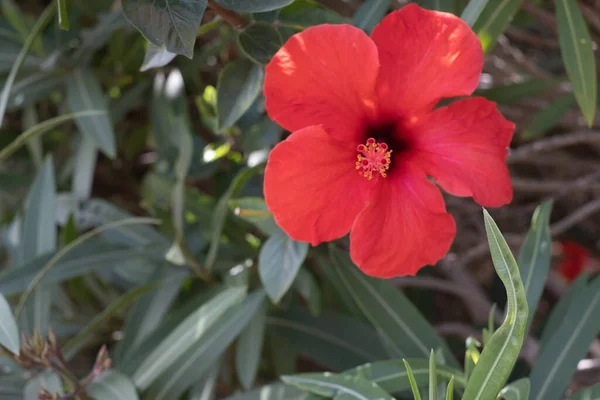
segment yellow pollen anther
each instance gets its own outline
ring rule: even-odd
[[[373,178],[373,173],[379,173],[383,178],[387,177],[386,171],[389,169],[391,161],[391,151],[385,142],[377,143],[375,139],[369,138],[364,145],[359,145],[356,150],[359,152],[355,166],[360,175],[370,180]]]

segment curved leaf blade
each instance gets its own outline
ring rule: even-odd
[[[264,304],[257,312],[252,320],[240,335],[236,348],[235,366],[240,382],[245,389],[249,389],[253,386],[258,370],[264,339],[264,332],[266,324],[266,315],[267,309]]]
[[[295,0],[215,0],[216,3],[223,7],[234,11],[241,12],[265,12],[274,10],[282,8],[292,3]]]
[[[15,355],[19,355],[20,345],[18,328],[10,307],[4,296],[0,292],[0,345],[8,350]]]
[[[494,267],[505,287],[507,294],[507,307],[505,321],[492,335],[484,349],[471,375],[462,400],[480,400],[495,399],[509,376],[520,352],[524,339],[528,315],[527,299],[525,293],[518,266],[503,236],[488,212],[484,209],[484,220]]]
[[[565,67],[573,86],[575,97],[590,128],[595,118],[597,99],[597,87],[596,60],[594,55],[593,44],[585,20],[582,15],[576,0],[555,0],[560,47]]]
[[[321,396],[332,398],[364,400],[370,400],[374,399],[381,400],[393,400],[393,397],[374,383],[357,377],[351,376],[335,375],[326,373],[322,374],[309,373],[290,376],[282,376],[282,381],[288,384]]]
[[[530,393],[530,387],[531,387],[529,378],[523,378],[513,382],[502,389],[499,395],[502,399],[507,400],[528,400]]]
[[[86,393],[95,400],[138,400],[139,398],[134,385],[128,377],[115,371],[107,371],[93,381],[87,389]]]

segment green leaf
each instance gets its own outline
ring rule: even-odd
[[[369,400],[373,399],[382,400],[392,400],[393,398],[376,384],[358,377],[337,375],[329,374],[308,373],[289,376],[280,377],[285,383],[321,396],[332,398],[348,400],[352,399],[361,400]]]
[[[427,358],[432,348],[441,348],[450,365],[459,366],[446,343],[439,337],[433,328],[421,314],[417,308],[390,282],[366,276],[353,265],[347,254],[341,252],[331,245],[330,252],[339,280],[344,283],[358,306],[367,318],[384,338],[386,338],[397,357],[422,357]]]
[[[507,303],[506,316],[504,322],[495,332],[484,349],[471,375],[462,400],[478,400],[495,399],[509,376],[516,361],[523,343],[527,323],[528,311],[527,300],[517,264],[503,236],[488,212],[484,209],[484,215],[486,230],[494,267],[504,286],[507,294]]]
[[[95,400],[138,400],[139,398],[134,385],[128,377],[115,371],[107,371],[94,380],[89,386],[85,392]]]
[[[588,282],[589,274],[585,271],[576,278],[562,295],[558,303],[554,307],[545,324],[544,329],[539,342],[539,348],[545,347],[548,341],[553,335],[556,330],[561,326],[572,302],[575,297],[584,290]]]
[[[54,73],[41,71],[43,72],[36,72],[26,76],[14,83],[11,92],[7,107],[8,111],[14,110],[47,98],[52,91],[62,88],[65,82],[65,78]]]
[[[263,232],[269,236],[279,229],[276,224],[272,215],[263,199],[258,197],[243,197],[241,198],[233,199],[229,201],[230,207],[235,214],[242,219],[253,224]]]
[[[2,294],[0,292],[0,345],[2,346],[15,355],[19,355],[20,347],[19,334],[16,322],[11,311],[10,306]]]
[[[535,364],[530,374],[533,399],[540,400],[546,400],[561,399],[570,382],[578,363],[585,355],[590,345],[600,331],[600,279],[596,278],[588,286],[576,293],[561,321],[544,344],[539,350]]]
[[[234,196],[243,188],[247,181],[249,179],[260,170],[261,166],[257,166],[252,168],[245,168],[239,171],[231,182],[229,187],[219,200],[214,211],[212,218],[212,225],[211,242],[205,262],[205,268],[210,271],[215,263],[219,248],[221,236],[229,210],[229,201]]]
[[[1,6],[2,15],[11,26],[18,32],[19,36],[23,39],[27,38],[29,31],[28,21],[27,17],[23,14],[14,0],[2,0],[0,4]]]
[[[278,303],[291,286],[307,254],[309,245],[306,243],[295,241],[287,236],[283,231],[279,229],[265,242],[259,254],[259,274],[265,290],[273,302]]]
[[[5,82],[2,92],[0,94],[0,126],[2,126],[11,91],[18,72],[24,61],[31,47],[38,35],[52,18],[56,9],[56,5],[53,1],[42,13],[29,33],[24,43],[13,64],[8,77]],[[3,0],[5,3],[7,0]]]
[[[221,131],[230,127],[247,111],[260,93],[262,86],[264,73],[261,67],[247,60],[238,60],[228,64],[223,70],[219,77],[217,88],[217,111],[219,123],[219,130]]]
[[[279,383],[267,385],[242,393],[238,393],[224,399],[225,400],[299,400],[304,399],[304,393],[294,387]]]
[[[184,55],[191,59],[193,54],[197,31],[201,24],[203,15],[207,5],[207,0],[122,0],[123,14],[146,38],[150,42],[159,47],[165,47],[168,52]]]
[[[207,373],[199,380],[195,384],[190,390],[188,400],[215,400],[218,383],[222,369],[221,368],[221,361],[217,361]]]
[[[62,385],[61,379],[59,377],[56,373],[50,370],[47,370],[34,378],[28,382],[24,389],[23,396],[23,400],[39,400],[38,394],[43,387],[45,389],[52,394],[63,394]]]
[[[283,44],[282,38],[278,31],[270,24],[261,22],[257,22],[252,24],[239,33],[237,38],[239,47],[246,56],[252,61],[258,64],[267,64],[275,53],[278,51]]]
[[[571,396],[570,395],[569,400],[600,400],[600,382],[590,387],[580,390]]]
[[[447,12],[454,13],[455,9],[454,4],[454,0],[420,0],[419,3],[422,7],[432,10],[435,10]]]
[[[110,158],[114,158],[116,154],[116,150],[115,135],[112,122],[108,114],[107,108],[102,89],[99,82],[90,70],[86,68],[79,68],[74,71],[67,83],[67,102],[71,110],[75,113],[94,110],[103,112],[106,114],[84,117],[76,117],[75,121],[81,133],[91,138],[102,151]]]
[[[92,187],[96,168],[98,149],[95,142],[89,136],[82,136],[75,155],[74,168],[72,183],[72,193],[76,200],[81,201],[85,201],[90,199],[92,192]]]
[[[536,113],[521,136],[524,139],[533,139],[541,136],[553,127],[572,107],[575,101],[573,94],[569,93],[558,98]]]
[[[148,388],[156,379],[180,359],[198,341],[203,339],[209,330],[227,310],[244,298],[247,291],[243,288],[232,288],[224,291],[203,305],[180,324],[146,357],[132,377],[137,386],[144,390]]]
[[[316,279],[312,273],[306,268],[301,268],[298,273],[292,287],[300,294],[306,303],[308,308],[313,316],[318,316],[321,311],[321,291]]]
[[[176,53],[169,52],[165,45],[159,47],[148,41],[148,46],[146,52],[140,71],[142,72],[146,71],[150,69],[157,68],[165,66],[171,62],[177,55]]]
[[[597,87],[596,64],[592,41],[585,21],[582,15],[576,0],[555,0],[556,8],[556,15],[558,22],[558,30],[561,52],[567,74],[572,82],[575,97],[590,128],[595,118],[597,99]]]
[[[170,400],[176,398],[199,379],[223,353],[248,324],[264,302],[265,296],[263,291],[255,291],[241,304],[237,305],[230,309],[215,322],[198,341],[194,342],[190,350],[183,354],[174,365],[165,371],[149,390],[147,400]]]
[[[24,262],[29,262],[39,256],[55,250],[57,242],[57,234],[55,214],[56,206],[56,187],[53,162],[52,158],[48,156],[31,187],[27,200],[27,206],[24,218],[20,247],[21,255],[20,259]],[[36,331],[43,335],[47,334],[49,330],[50,312],[52,301],[50,288],[41,286],[34,291],[33,295],[23,311],[22,330],[30,334]]]
[[[280,11],[278,19],[281,24],[299,30],[315,25],[324,24],[341,24],[346,23],[345,19],[343,18],[337,13],[312,0],[297,0]]]
[[[476,95],[482,96],[492,101],[502,104],[510,105],[517,104],[523,100],[543,93],[556,86],[559,82],[555,80],[547,79],[539,79],[535,78],[521,82],[495,86],[488,89],[476,91]]]
[[[279,9],[288,5],[295,0],[215,0],[215,2],[223,7],[234,11],[241,12],[265,12],[274,10]]]
[[[408,361],[407,360],[403,360],[407,374],[411,389],[412,392],[415,400],[421,400],[420,392],[418,387],[411,367]]]
[[[156,288],[156,285],[147,285],[138,287],[124,294],[111,303],[107,308],[97,315],[82,329],[64,345],[64,355],[67,360],[71,359],[87,344],[91,341],[93,337],[99,329],[107,324],[109,320],[122,310],[130,305],[143,295]]]
[[[509,26],[512,20],[519,10],[524,0],[496,0],[489,1],[472,26],[481,41],[484,51],[489,53],[499,38]]]
[[[370,33],[373,29],[382,19],[386,14],[390,7],[390,0],[367,0],[362,5],[354,14],[352,20],[353,25]]]
[[[410,389],[411,385],[408,377],[408,373],[402,360],[391,360],[389,361],[378,361],[359,366],[343,373],[345,375],[352,375],[359,376],[366,380],[373,381],[389,393],[394,393],[404,391]],[[414,378],[418,387],[424,387],[428,385],[430,372],[429,363],[426,359],[407,359],[412,368]],[[464,388],[466,384],[462,371],[439,364],[436,365],[436,372],[437,380],[444,382],[450,381],[454,375],[457,387]]]
[[[63,30],[69,30],[69,21],[68,17],[67,0],[57,0],[58,14],[59,27]]]
[[[446,396],[446,400],[453,400],[454,392],[454,386],[455,378],[453,375],[447,386]]]
[[[468,4],[463,11],[461,15],[461,19],[463,19],[468,25],[472,27],[475,23],[483,11],[483,10],[488,3],[488,0],[470,0]]]
[[[245,329],[241,333],[236,346],[236,369],[239,380],[243,387],[247,390],[251,388],[254,384],[257,374],[261,356],[264,338],[264,332],[266,324],[266,318],[267,308],[265,303],[256,313],[255,316]]]
[[[529,399],[530,391],[530,387],[531,387],[529,378],[523,378],[513,382],[502,389],[499,395],[502,399],[507,400],[525,400]]]
[[[535,210],[532,220],[530,229],[521,248],[518,260],[518,266],[520,267],[521,277],[527,298],[528,308],[531,310],[536,310],[540,298],[544,289],[544,285],[549,271],[551,259],[551,235],[549,226],[550,216],[553,204],[551,200],[543,203]],[[534,312],[531,312],[528,318],[528,327],[533,319]]]
[[[362,364],[386,358],[386,352],[377,337],[377,332],[372,328],[353,318],[324,309],[317,318],[304,309],[296,308],[286,312],[270,315],[267,319],[267,323],[270,330],[279,336],[288,339],[306,357],[331,370],[340,371]],[[371,338],[368,342],[365,337]]]
[[[437,390],[438,386],[437,380],[436,361],[434,350],[432,348],[429,363],[429,400],[437,400],[438,398]]]

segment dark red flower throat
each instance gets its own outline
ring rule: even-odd
[[[398,128],[396,123],[386,123],[368,126],[365,130],[365,138],[364,143],[357,146],[357,159],[355,167],[359,174],[369,180],[378,175],[384,178],[386,178],[392,166],[396,164],[393,160],[398,160],[400,154],[408,150],[408,142],[403,140],[397,131]]]

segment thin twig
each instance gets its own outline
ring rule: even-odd
[[[248,25],[248,22],[237,13],[233,11],[224,8],[215,3],[214,0],[208,0],[208,7],[225,21],[236,29],[240,30],[244,28]]]
[[[546,152],[566,147],[582,144],[586,144],[595,143],[600,144],[600,132],[596,131],[580,131],[567,134],[569,135],[554,136],[539,140],[530,144],[522,146],[511,153],[508,157],[507,161],[512,162],[524,160],[528,159],[533,153]]]

